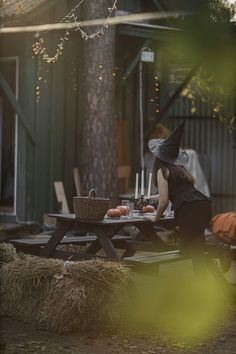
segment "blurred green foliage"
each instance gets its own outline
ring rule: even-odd
[[[218,119],[223,122],[227,122],[230,131],[235,130],[235,106],[234,111],[230,110],[226,103],[230,96],[235,98],[236,92],[236,25],[231,21],[235,15],[236,5],[230,4],[225,0],[211,0],[209,1],[202,1],[196,12],[190,15],[185,17],[183,24],[183,31],[178,32],[165,50],[169,55],[169,62],[174,60],[180,63],[191,62],[193,66],[197,63],[200,64],[200,68],[186,88],[183,90],[182,95],[188,97],[192,102],[192,113],[196,113],[196,98],[201,96],[202,102],[208,103],[212,108],[212,117]]]

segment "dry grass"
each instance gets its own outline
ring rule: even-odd
[[[127,286],[130,278],[130,274],[128,270],[123,264],[108,261],[94,260],[75,262],[64,261],[56,259],[45,259],[33,256],[18,257],[11,247],[6,247],[8,253],[10,249],[10,254],[2,257],[3,251],[0,254],[0,262],[1,257],[10,262],[2,265],[0,275],[0,293],[2,301],[0,306],[1,314],[16,318],[25,322],[31,323],[40,328],[60,333],[67,333],[72,331],[83,330],[90,328],[103,328],[112,325],[119,319],[120,307],[126,296]]]
[[[8,263],[14,261],[18,258],[15,248],[10,244],[4,243],[0,243],[0,266],[4,264],[4,263]]]

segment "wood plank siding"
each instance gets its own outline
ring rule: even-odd
[[[74,33],[68,42],[65,51],[56,64],[49,65],[32,59],[32,45],[36,39],[35,34],[24,34],[0,36],[1,57],[15,56],[19,58],[19,103],[26,116],[28,124],[36,136],[37,144],[33,146],[25,131],[24,127],[18,122],[18,156],[17,205],[17,217],[21,220],[36,220],[42,223],[42,214],[51,211],[57,211],[58,208],[53,187],[53,180],[63,180],[68,198],[70,202],[75,193],[73,179],[73,168],[78,165],[79,144],[77,139],[78,127],[78,67],[79,63],[78,56],[81,44],[79,33]],[[52,7],[36,19],[39,23],[55,22],[64,16],[71,8],[70,1],[63,1]],[[53,53],[60,37],[60,33],[54,32],[45,35],[49,53]],[[36,87],[40,82],[40,100],[36,103]],[[38,76],[43,77],[40,81]]]

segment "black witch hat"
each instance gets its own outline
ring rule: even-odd
[[[167,163],[175,165],[184,165],[188,162],[189,158],[186,152],[180,148],[185,122],[182,122],[170,135],[167,139],[152,139],[148,142],[148,146],[151,152],[157,157],[161,160]]]

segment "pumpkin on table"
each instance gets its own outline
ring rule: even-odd
[[[143,213],[150,213],[155,211],[155,208],[151,205],[145,205],[147,206],[143,206],[142,211],[143,209]]]
[[[115,208],[113,209],[109,209],[107,212],[107,216],[110,218],[120,218],[121,216],[121,211],[119,209]]]
[[[127,207],[123,205],[120,205],[115,208],[119,210],[120,210],[122,216],[126,216],[127,211]]]

